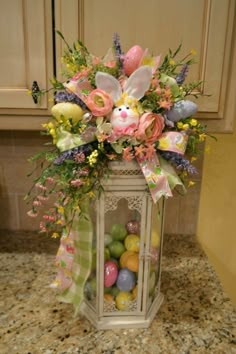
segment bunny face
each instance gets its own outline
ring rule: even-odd
[[[136,126],[134,127],[138,126],[139,118],[139,114],[132,109],[132,108],[127,105],[121,105],[113,110],[110,120],[113,127],[114,128],[125,128],[130,126],[131,125]]]

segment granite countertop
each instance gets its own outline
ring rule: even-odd
[[[149,329],[120,329],[101,331],[96,330],[89,321],[81,316],[74,317],[71,305],[58,302],[52,289],[48,287],[55,275],[54,258],[57,248],[57,241],[36,234],[19,232],[11,233],[2,231],[0,239],[1,278],[0,309],[0,354],[7,354],[88,354],[127,354],[131,353],[154,354],[177,354],[208,353],[225,354],[236,353],[235,325],[236,321],[234,309],[230,301],[223,291],[216,275],[194,237],[186,236],[166,236],[164,243],[164,252],[162,264],[162,292],[165,297],[164,302]]]

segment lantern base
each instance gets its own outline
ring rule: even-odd
[[[81,314],[85,316],[98,330],[103,330],[117,328],[123,329],[124,328],[148,328],[153,320],[161,305],[164,299],[163,293],[159,293],[159,294],[155,299],[150,308],[149,312],[145,315],[137,315],[133,314],[120,316],[105,316],[98,318],[93,310],[84,302],[81,306]]]

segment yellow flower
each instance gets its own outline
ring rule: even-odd
[[[172,59],[170,59],[169,62],[170,65],[174,66],[175,65],[175,61]]]
[[[56,232],[55,231],[52,235],[52,238],[58,238],[60,235]]]
[[[183,123],[182,122],[178,122],[177,125],[178,128],[181,129],[183,128]]]
[[[193,186],[197,183],[193,181],[189,181],[188,186],[189,187]]]
[[[64,207],[60,206],[58,207],[58,211],[60,214],[64,214]]]
[[[61,225],[63,224],[63,222],[60,218],[59,220],[57,220],[56,224]]]
[[[197,53],[198,52],[194,49],[190,49],[192,50],[190,51],[191,55],[195,56]]]
[[[27,94],[31,96],[32,94],[32,90],[28,90],[27,93]]]
[[[208,145],[206,145],[205,149],[205,153],[209,154],[211,149],[210,150],[210,146]]]
[[[92,191],[91,190],[88,194],[90,198],[94,198],[95,197],[95,193]]]
[[[199,135],[199,141],[201,142],[205,141],[206,137],[206,135],[207,134],[203,133]]]
[[[198,159],[194,156],[191,157],[191,162],[193,162],[197,160]]]
[[[198,122],[196,119],[192,118],[190,121],[190,125],[194,127],[197,126]]]
[[[56,134],[55,129],[50,129],[49,132],[54,138]]]
[[[183,128],[182,126],[183,130],[188,130],[189,129],[189,125],[190,124],[187,123],[183,124]]]
[[[48,129],[53,129],[54,127],[53,123],[51,122],[50,121],[47,125]]]

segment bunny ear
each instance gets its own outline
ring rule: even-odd
[[[130,96],[139,100],[140,99],[144,96],[145,92],[149,89],[150,83],[152,76],[152,70],[150,66],[141,66],[131,74],[131,75],[127,81],[124,88],[124,92],[128,93],[128,96]]]
[[[101,89],[107,93],[111,96],[114,102],[118,101],[120,98],[122,94],[121,86],[120,85],[119,81],[109,74],[102,72],[97,72],[95,78],[96,87]]]

